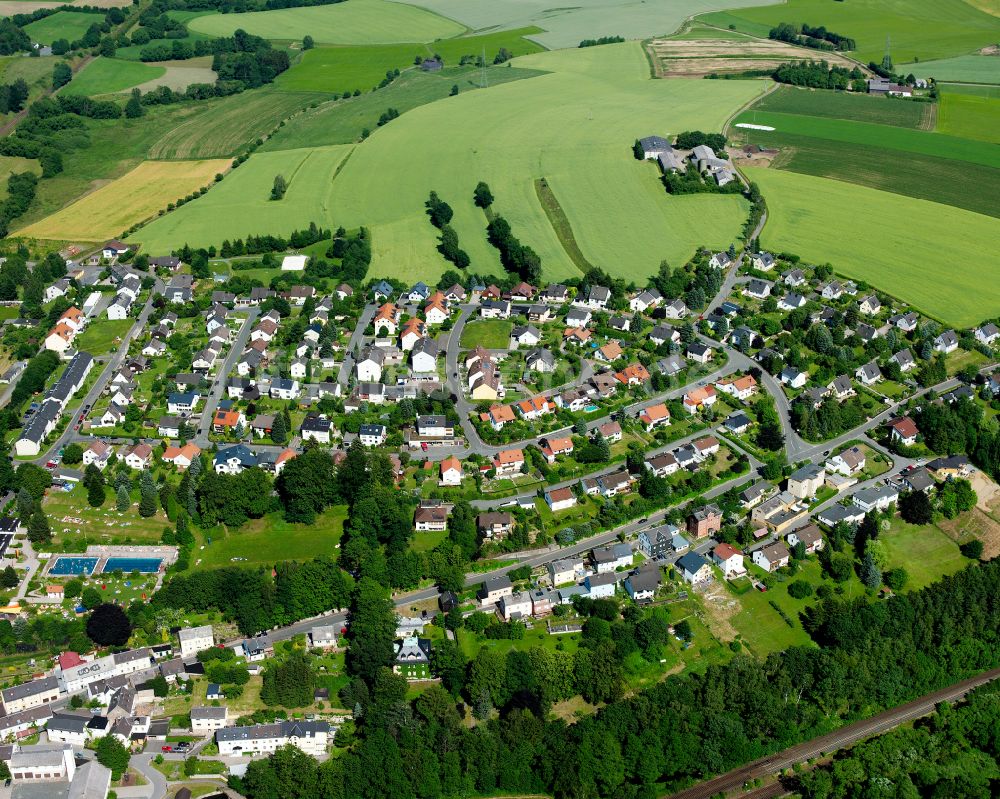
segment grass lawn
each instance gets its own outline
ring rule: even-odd
[[[377,130],[354,149],[330,185],[331,172],[322,175],[325,191],[298,204],[294,224],[263,230],[276,205],[262,200],[267,212],[256,212],[257,194],[244,192],[245,199],[220,213],[210,207],[213,193],[147,226],[135,239],[161,247],[185,243],[214,244],[250,233],[283,232],[307,219],[350,227],[366,224],[374,236],[370,277],[405,274],[433,281],[450,265],[436,252],[438,233],[427,221],[423,204],[431,187],[454,207],[453,225],[477,272],[492,271],[498,256],[485,240],[485,215],[470,200],[476,181],[488,181],[496,198],[495,211],[507,218],[519,239],[540,255],[546,280],[580,275],[563,248],[535,192],[534,179],[545,177],[569,220],[585,257],[621,276],[635,278],[653,273],[663,258],[673,263],[684,263],[699,246],[729,246],[746,218],[745,201],[731,196],[668,197],[652,164],[639,163],[631,156],[630,142],[663,125],[663,109],[669,108],[672,129],[718,129],[731,112],[763,90],[763,81],[654,81],[639,43],[541,53],[514,59],[514,66],[553,73],[470,92],[416,108]],[[263,154],[256,154],[240,170],[252,170]],[[276,170],[264,166],[266,183],[268,190]],[[199,242],[197,233],[209,233],[213,240]],[[280,205],[291,206],[288,195]]]
[[[776,170],[753,168],[746,170],[751,180],[757,181],[768,202],[770,215],[761,237],[764,247],[796,253],[808,260],[831,263],[839,274],[868,282],[908,302],[929,315],[960,328],[978,324],[1000,306],[1000,284],[994,267],[976,262],[982,247],[1000,245],[1000,220],[943,205],[836,181]],[[881,224],[885,218],[907,218],[912,222],[903,230]],[[916,261],[905,254],[916,251],[923,253]],[[851,237],[839,234],[845,228],[852,231]]]
[[[28,24],[24,29],[34,42],[48,45],[57,39],[64,38],[71,42],[82,38],[92,24],[104,22],[101,15],[70,11],[60,11],[52,15]]]
[[[414,535],[410,542],[410,549],[415,552],[428,552],[432,550],[448,537],[447,531],[418,531]]]
[[[753,107],[754,111],[773,112],[850,120],[919,129],[928,111],[934,105],[905,100],[842,92],[821,91],[780,84],[777,89],[764,97]]]
[[[826,0],[791,0],[785,3],[723,13],[707,14],[699,19],[723,27],[734,24],[737,30],[766,37],[770,28],[782,23],[822,25],[830,30],[855,39],[858,49],[852,54],[861,62],[880,61],[885,53],[887,34],[891,34],[891,55],[896,64],[908,63],[917,59],[921,62],[964,54],[997,41],[1000,36],[1000,19],[980,11],[962,0],[911,0],[905,3],[887,3],[880,0],[858,0],[846,3],[831,3]]]
[[[959,349],[946,356],[946,366],[948,375],[953,376],[968,366],[974,366],[978,369],[987,363],[989,359],[980,352],[973,350],[971,351]]]
[[[87,502],[87,490],[80,484],[69,492],[50,490],[42,504],[50,522],[57,548],[65,541],[75,545],[108,544],[129,541],[141,544],[159,544],[164,527],[171,525],[164,512],[159,508],[154,516],[143,518],[138,513],[138,489],[132,491],[133,507],[122,513],[115,509],[115,497],[113,489],[109,487],[104,505],[99,508],[92,508]],[[64,521],[64,517],[70,517],[81,521]],[[137,485],[137,472],[134,481]]]
[[[162,76],[166,73],[166,69],[160,66],[111,58],[98,57],[87,65],[81,72],[77,73],[69,84],[62,90],[63,94],[95,95],[118,92]]]
[[[576,633],[553,635],[548,634],[544,621],[534,620],[532,629],[526,630],[523,640],[492,640],[477,635],[464,628],[457,631],[458,639],[463,651],[468,658],[473,658],[481,648],[491,648],[503,653],[514,649],[525,651],[538,647],[569,653],[575,652],[579,645],[580,635]]]
[[[308,34],[321,43],[361,45],[436,40],[461,35],[465,30],[461,24],[422,9],[383,0],[354,0],[350,3],[283,9],[259,12],[200,15],[189,20],[189,30],[215,37],[231,36],[240,28],[251,34],[278,40],[300,40]]]
[[[231,564],[234,558],[240,558],[248,564],[271,564],[284,560],[305,560],[324,554],[335,558],[346,517],[346,507],[335,507],[320,515],[313,525],[295,525],[284,521],[280,514],[272,514],[259,519],[249,521],[239,529],[226,531],[221,526],[202,536],[204,542],[194,553],[194,568],[210,568]]]
[[[964,568],[970,561],[961,554],[957,543],[935,525],[920,526],[908,524],[899,518],[894,518],[888,532],[881,535],[878,539],[884,543],[889,559],[890,567],[902,566],[910,574],[906,590],[916,590],[924,587],[944,576],[952,574]]]
[[[943,133],[994,143],[1000,143],[1000,99],[972,95],[944,92],[940,100],[937,123],[937,130]]]
[[[112,320],[104,319],[92,322],[79,337],[77,345],[80,350],[96,355],[104,354],[116,349],[120,340],[131,328],[135,323],[135,319],[130,318],[122,320]]]
[[[809,645],[812,641],[801,626],[798,616],[800,611],[815,601],[815,597],[798,600],[788,595],[787,588],[787,583],[779,583],[764,593],[752,588],[737,599],[743,609],[730,620],[732,624],[752,651],[759,657],[797,645]],[[794,579],[804,579],[816,585],[820,582],[820,569],[818,561],[809,561]],[[792,622],[790,627],[771,605],[772,600],[788,615]],[[751,565],[749,569],[759,577],[764,572]]]
[[[131,225],[152,216],[174,201],[212,183],[215,175],[225,171],[231,162],[227,159],[175,162],[145,161],[127,174],[55,213],[18,231],[19,235],[44,239],[67,240],[78,239],[108,238],[119,235]]]
[[[513,324],[509,320],[493,319],[485,319],[468,322],[463,329],[460,341],[460,346],[465,349],[471,349],[477,346],[482,346],[488,349],[506,349],[509,343],[509,339]]]

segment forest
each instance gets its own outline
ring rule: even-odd
[[[388,669],[392,649],[367,640],[364,668],[351,688],[357,727],[347,752],[322,764],[289,750],[251,764],[244,779],[232,783],[252,799],[314,797],[396,798],[541,793],[558,797],[650,799],[999,665],[1000,606],[992,600],[1000,589],[1000,563],[973,566],[921,591],[877,601],[865,596],[851,601],[825,600],[803,619],[817,646],[792,648],[762,661],[742,654],[699,673],[676,675],[631,697],[614,701],[572,724],[544,717],[550,706],[543,691],[552,678],[528,656],[493,665],[485,679],[502,689],[497,698],[506,703],[470,729],[462,720],[470,712],[460,688],[431,687],[412,702],[406,700],[406,685]],[[352,610],[373,637],[388,628],[369,585],[362,605],[356,592]],[[619,647],[614,636],[596,647]]]

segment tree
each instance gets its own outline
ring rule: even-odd
[[[52,539],[51,530],[46,516],[39,506],[33,513],[28,524],[28,539],[34,544],[43,544],[47,543]]]
[[[101,472],[94,464],[89,464],[85,471],[84,482],[88,489],[88,503],[93,507],[101,507],[106,499],[106,489],[104,476]]]
[[[477,184],[474,190],[474,202],[476,206],[485,209],[490,207],[494,201],[494,197],[487,183],[480,180]]]
[[[933,519],[933,507],[927,494],[921,491],[913,491],[902,496],[899,502],[899,508],[900,514],[904,521],[916,525],[926,525],[931,523]]]
[[[126,104],[125,109],[125,116],[130,119],[134,119],[142,117],[145,113],[145,109],[141,102],[141,91],[137,88],[133,88],[131,94],[130,98]]]
[[[68,83],[72,77],[72,71],[68,64],[64,62],[57,62],[53,68],[52,85],[53,90],[56,90]]]
[[[385,589],[371,578],[363,577],[358,583],[352,600],[348,630],[350,645],[348,649],[348,669],[371,686],[379,669],[392,666],[395,660],[394,644],[396,624],[395,608]]]
[[[62,459],[64,464],[69,465],[76,465],[82,462],[83,454],[83,449],[81,445],[75,442],[67,445],[64,449]]]
[[[879,570],[871,553],[866,553],[863,559],[859,576],[862,582],[869,590],[874,591],[878,590],[882,583],[882,578]]]
[[[111,735],[105,735],[100,738],[96,750],[96,757],[98,761],[112,772],[112,780],[119,780],[128,768],[130,757],[129,752],[119,739]]]
[[[15,569],[11,566],[7,566],[0,574],[0,586],[10,589],[15,587],[19,584],[20,579]]]
[[[101,594],[95,587],[89,586],[83,589],[81,597],[81,604],[86,608],[91,610],[97,608],[103,602]]]
[[[288,435],[288,431],[283,414],[280,413],[275,415],[271,430],[271,439],[277,444],[283,444],[287,442]]]
[[[18,515],[22,520],[30,519],[35,507],[35,500],[30,491],[26,488],[22,487],[18,492],[16,500],[16,504]]]
[[[124,611],[118,605],[103,603],[93,609],[86,623],[86,633],[91,640],[100,645],[107,646],[123,646],[127,643],[132,631],[132,625]]]
[[[973,539],[960,545],[960,552],[966,557],[974,560],[978,560],[982,558],[984,546],[982,541],[978,539]]]
[[[287,183],[282,174],[277,174],[274,179],[272,189],[270,196],[270,200],[275,201],[283,199],[284,196],[287,190]]]
[[[302,43],[302,47],[303,51],[313,49],[314,45],[314,40],[312,36],[308,35],[303,37]]]
[[[812,595],[814,591],[813,586],[810,582],[803,580],[796,580],[789,584],[787,589],[790,596],[797,599],[803,599]]]
[[[908,573],[903,567],[896,567],[884,573],[884,579],[887,586],[895,592],[901,591],[905,586],[908,580]]]
[[[158,496],[153,482],[152,475],[147,471],[143,471],[140,481],[140,497],[139,510],[140,516],[147,518],[155,515],[158,503]]]
[[[268,705],[280,705],[293,708],[311,705],[314,700],[315,677],[308,658],[304,653],[296,652],[269,668],[265,670],[261,695],[262,701]]]
[[[130,493],[126,485],[120,485],[116,492],[116,509],[121,512],[127,511],[131,504]]]

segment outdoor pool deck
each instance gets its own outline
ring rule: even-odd
[[[87,552],[83,554],[62,554],[54,555],[46,567],[45,574],[53,576],[91,576],[119,571],[126,573],[137,571],[144,574],[164,574],[167,565],[174,562],[177,557],[177,549],[173,547],[155,546],[112,546],[92,545],[87,548]]]

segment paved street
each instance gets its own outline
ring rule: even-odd
[[[197,435],[193,442],[203,449],[210,447],[209,434],[216,409],[225,389],[230,375],[243,353],[246,347],[256,320],[260,312],[260,308],[255,306],[248,309],[248,314],[237,335],[231,344],[230,349],[221,367],[219,367],[203,409]]]

